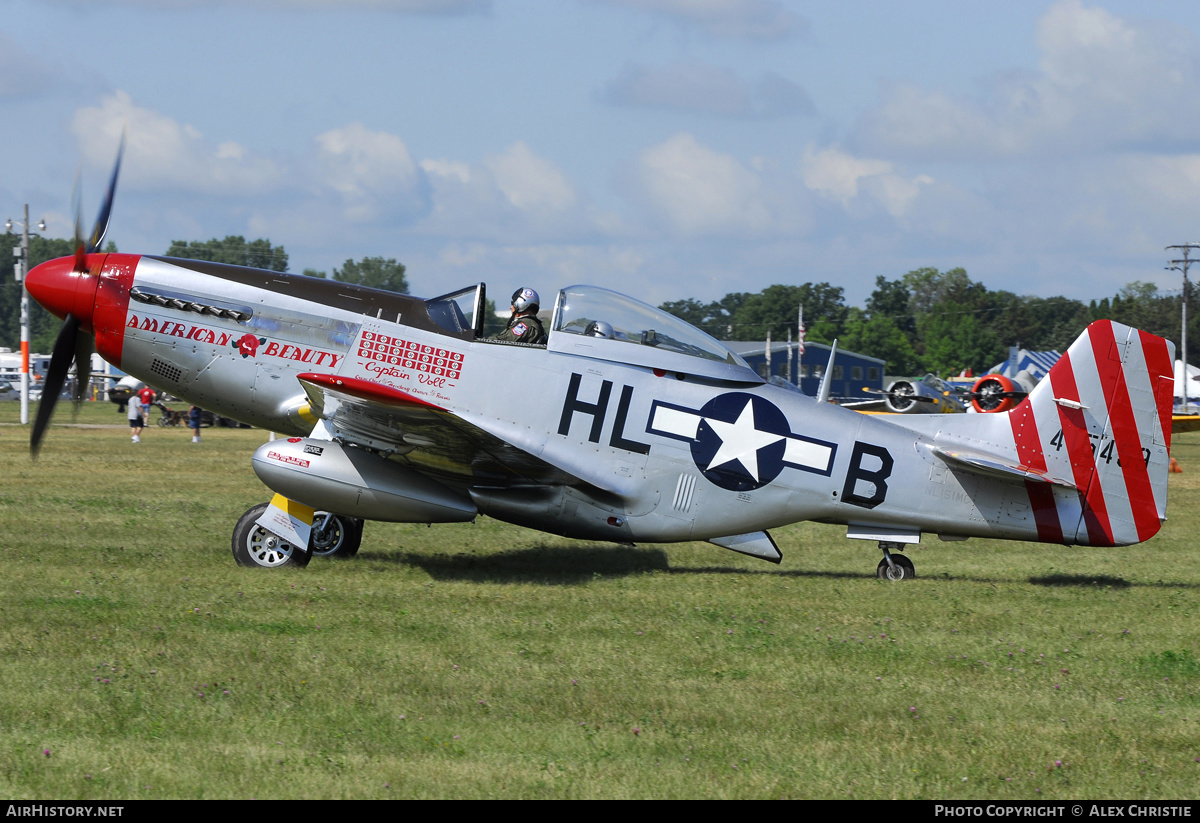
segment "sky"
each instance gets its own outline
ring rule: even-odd
[[[1200,3],[1116,0],[996,3],[956,0],[793,2],[782,0],[4,0],[0,8],[0,211],[17,220],[25,203],[50,236],[71,237],[75,181],[90,228],[124,131],[127,143],[109,236],[123,252],[163,254],[172,241],[241,235],[285,246],[292,270],[339,268],[347,258],[386,257],[405,263],[412,293],[430,297],[484,280],[492,297],[531,285],[549,302],[560,287],[582,283],[609,287],[654,304],[688,298],[707,301],[780,283],[828,282],[844,288],[848,304],[863,305],[880,275],[893,280],[911,269],[964,267],[973,280],[1021,294],[1099,299],[1138,279],[1177,291],[1166,246],[1200,239]]]

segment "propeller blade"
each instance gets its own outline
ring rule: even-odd
[[[81,182],[82,166],[77,171],[72,190],[72,208],[75,213],[74,230],[74,238],[75,260],[73,270],[80,273],[85,272],[87,268],[85,255],[86,251],[82,231]]]
[[[921,403],[932,403],[936,402],[935,398],[917,394],[910,394],[898,391],[889,391],[864,387],[863,391],[869,394],[881,395],[889,399],[911,401]]]
[[[127,133],[123,132],[118,152],[106,194],[95,224],[88,241],[86,251],[90,253],[99,251],[108,229],[126,138]]]
[[[79,322],[72,314],[68,314],[56,340],[33,427],[31,433],[31,454],[36,458],[42,440],[65,382],[76,347],[76,340],[79,329]]]
[[[80,319],[68,312],[55,344],[31,434],[31,454],[36,457],[73,361],[76,365],[77,379],[74,394],[74,403],[77,412],[90,380],[90,358],[93,346],[91,336],[87,334],[80,335]],[[81,173],[77,173],[72,195],[75,218],[75,256],[73,269],[77,273],[88,272],[87,255],[99,250],[108,229],[126,138],[123,133],[105,198],[90,236],[85,240],[83,236],[80,185]]]
[[[87,390],[90,382],[91,366],[91,356],[93,349],[93,337],[89,334],[77,334],[74,349],[74,361],[76,369],[76,384],[73,398],[74,402],[74,410],[77,414],[83,400],[86,399]]]
[[[1004,398],[1014,398],[1027,396],[1028,392],[1020,390],[1015,390],[1011,391],[991,392],[966,392],[963,396],[967,398],[974,399],[983,397]]]

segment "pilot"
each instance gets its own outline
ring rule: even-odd
[[[608,339],[614,339],[613,327],[608,323],[604,321],[597,320],[589,323],[584,332],[585,336],[589,336]]]
[[[499,334],[496,339],[505,341],[542,344],[546,342],[546,332],[536,315],[540,308],[540,299],[536,291],[527,287],[518,289],[512,294],[511,305],[511,317],[504,331]]]

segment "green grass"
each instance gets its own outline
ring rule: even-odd
[[[785,560],[779,568],[704,544],[623,548],[565,540],[481,518],[475,525],[417,526],[369,523],[360,557],[271,572],[237,568],[228,547],[233,522],[246,508],[269,497],[248,466],[263,431],[205,429],[203,445],[192,445],[188,430],[151,428],[135,447],[113,405],[88,404],[79,421],[115,428],[51,428],[38,462],[30,461],[15,402],[0,405],[0,795],[11,799],[517,797],[1188,798],[1200,779],[1200,660],[1195,631],[1200,573],[1191,545],[1200,523],[1200,434],[1179,436],[1174,451],[1187,473],[1171,476],[1170,521],[1152,542],[1127,549],[1068,548],[993,541],[927,542],[911,551],[919,578],[899,585],[875,579],[878,550],[833,527],[802,523],[776,532]]]

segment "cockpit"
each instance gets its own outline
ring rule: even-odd
[[[658,370],[750,383],[762,383],[761,379],[745,361],[717,340],[677,317],[630,297],[604,288],[580,285],[562,289],[558,294],[547,326],[548,340],[544,347],[549,351],[649,367]],[[480,285],[426,301],[431,319],[444,330],[454,335],[482,341],[484,288]]]
[[[577,335],[656,349],[719,362],[748,366],[743,360],[718,341],[688,323],[666,312],[619,293],[598,287],[572,286],[559,292],[552,320],[552,333]]]
[[[604,288],[578,285],[562,289],[558,294],[547,328],[549,341],[543,347],[549,351],[649,367],[654,369],[748,383],[762,383],[761,379],[743,359],[714,338],[671,314],[630,297]],[[426,301],[430,318],[447,333],[482,341],[485,298],[484,285],[479,285]]]
[[[747,363],[720,342],[686,322],[664,311],[622,294],[603,288],[588,286],[571,286],[560,291],[554,308],[548,346],[549,350],[593,358],[649,367],[656,370],[750,383],[762,383],[761,379]]]

